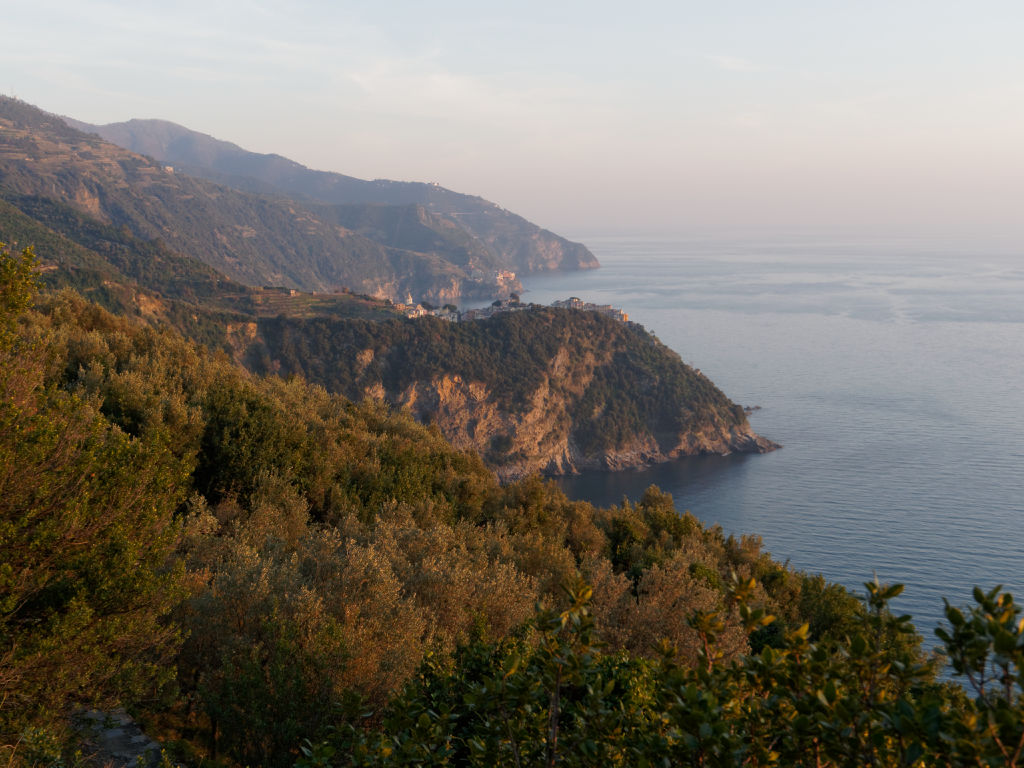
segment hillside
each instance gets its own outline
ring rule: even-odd
[[[161,240],[141,240],[127,229],[100,222],[67,205],[43,198],[22,201],[22,209],[0,199],[0,241],[34,246],[41,255],[41,279],[50,288],[72,288],[112,312],[145,319],[153,324],[171,326],[195,340],[212,348],[227,349],[231,331],[261,316],[391,318],[399,316],[393,306],[367,296],[351,293],[309,294],[282,289],[250,287],[231,280],[203,262],[174,252]]]
[[[399,320],[395,308],[366,294],[409,293],[410,283],[449,281],[431,297],[447,301],[474,282],[463,277],[492,255],[467,231],[417,205],[320,205],[316,218],[290,201],[253,195],[185,176],[71,127],[25,104],[0,100],[0,236],[7,241],[39,246],[48,285],[74,288],[113,311],[172,326],[208,346],[229,351],[255,371],[302,375],[352,399],[379,397],[438,427],[456,447],[479,453],[505,479],[537,472],[564,474],[590,468],[623,469],[696,453],[768,450],[774,445],[753,435],[741,411],[710,382],[641,330],[591,313],[544,310],[507,314],[488,321],[450,325],[435,319]],[[250,284],[282,285],[302,280],[314,282],[344,269],[363,290],[312,293]],[[348,260],[302,260],[295,249],[313,247],[310,233],[323,230],[344,241]]]
[[[357,404],[300,380],[254,377],[227,358],[138,320],[113,316],[71,292],[34,294],[31,256],[0,251],[0,546],[0,632],[8,649],[0,658],[0,745],[18,745],[21,729],[42,726],[66,737],[66,710],[133,702],[194,734],[194,750],[209,742],[247,764],[289,765],[300,738],[324,734],[347,700],[382,707],[414,676],[421,660],[453,658],[457,646],[474,638],[506,638],[529,617],[537,599],[558,599],[559,585],[582,568],[603,584],[603,620],[619,648],[643,650],[654,624],[632,610],[631,584],[641,583],[655,563],[673,563],[674,592],[694,607],[721,604],[723,577],[735,567],[779,574],[761,600],[794,588],[816,601],[821,582],[787,571],[760,552],[756,542],[736,542],[674,513],[670,498],[653,490],[637,505],[603,512],[573,501],[534,479],[501,487],[477,456],[454,449],[435,431],[373,400]],[[746,644],[736,620],[729,619],[729,646],[734,654]],[[683,625],[671,621],[663,626],[693,651],[693,637]],[[21,760],[18,747],[0,746],[7,765],[51,764]],[[825,613],[778,605],[792,619]],[[623,524],[635,530],[628,543],[613,532]],[[45,753],[45,739],[24,747]]]
[[[168,330],[112,315],[71,292],[37,294],[31,254],[0,250],[0,639],[0,759],[13,768],[92,764],[96,741],[82,726],[126,706],[168,750],[148,764],[297,766],[692,765],[824,765],[930,766],[1014,765],[1024,731],[1024,624],[1012,595],[975,588],[972,608],[946,607],[948,626],[937,631],[962,686],[937,680],[938,661],[924,658],[909,618],[888,611],[901,588],[869,581],[863,603],[839,587],[772,561],[755,537],[729,537],[674,509],[671,497],[652,487],[637,501],[599,510],[533,478],[500,486],[476,456],[454,450],[433,430],[373,400],[357,404],[299,380],[257,377]],[[513,405],[524,391],[513,386],[507,395]]]
[[[91,248],[79,238],[77,219],[127,232],[144,244],[156,240],[179,257],[201,261],[236,282],[252,286],[282,286],[328,293],[342,289],[398,301],[413,299],[443,303],[461,298],[505,296],[519,284],[501,277],[489,247],[453,221],[413,204],[395,207],[359,205],[341,206],[246,192],[174,171],[168,166],[72,128],[62,120],[16,100],[0,97],[0,199],[71,241]]]
[[[530,473],[565,474],[587,469],[619,469],[637,467],[699,453],[764,452],[778,446],[752,433],[743,412],[710,381],[636,324],[620,322],[595,312],[536,307],[524,311],[500,313],[487,320],[453,323],[433,318],[371,322],[321,318],[299,321],[282,317],[263,317],[239,345],[239,356],[258,371],[302,375],[356,401],[369,394],[412,412],[420,421],[436,425],[455,447],[480,453],[502,478],[520,477]]]
[[[447,222],[453,230],[469,237],[483,251],[476,262],[480,268],[508,269],[521,274],[538,271],[595,268],[599,263],[584,246],[566,240],[480,197],[453,192],[436,184],[382,180],[367,181],[340,174],[313,170],[278,155],[249,152],[235,145],[166,121],[135,119],[126,122],[95,126],[68,119],[70,124],[84,131],[94,132],[110,142],[180,168],[188,173],[246,191],[277,194],[334,205],[417,206]]]

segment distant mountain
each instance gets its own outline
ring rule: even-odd
[[[372,204],[394,206],[420,206],[451,224],[454,229],[470,235],[485,247],[485,254],[478,254],[480,265],[508,269],[520,273],[558,269],[583,269],[597,267],[599,263],[585,247],[562,238],[480,197],[457,193],[434,184],[380,180],[368,181],[340,174],[313,170],[275,154],[260,154],[247,151],[238,146],[166,121],[134,119],[126,122],[103,125],[92,125],[65,118],[69,124],[83,131],[92,132],[117,145],[174,165],[176,169],[245,191],[278,194],[334,205]]]
[[[123,270],[108,260],[131,261],[136,273],[156,252],[186,284],[192,279],[185,265],[200,262],[215,269],[223,280],[251,286],[281,286],[308,291],[331,292],[345,289],[394,301],[423,300],[443,303],[463,297],[490,298],[505,295],[519,286],[500,271],[515,268],[494,255],[496,250],[460,224],[457,217],[433,213],[422,205],[332,204],[244,190],[189,175],[163,161],[135,153],[68,125],[64,120],[15,99],[0,97],[0,199],[8,205],[0,219],[0,239],[13,239],[11,227],[25,232],[27,220],[92,253],[64,249],[47,255],[56,260],[60,253],[77,253],[76,269],[90,261],[94,282],[112,282],[106,272]],[[558,240],[547,240],[536,227],[527,237],[558,250]],[[169,284],[156,280],[147,286],[163,294]],[[537,249],[528,243],[519,246],[524,253]],[[582,247],[567,243],[566,252]],[[195,272],[200,282],[212,279]]]

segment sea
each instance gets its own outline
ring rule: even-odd
[[[598,270],[543,275],[525,279],[522,300],[544,304],[571,296],[620,308],[710,378],[735,402],[755,409],[749,417],[754,430],[784,446],[770,454],[693,457],[638,471],[590,473],[558,480],[568,496],[604,506],[638,498],[652,483],[673,495],[677,507],[734,536],[756,535],[775,559],[863,594],[868,580],[906,585],[893,609],[911,614],[928,647],[935,646],[934,630],[944,619],[944,599],[955,605],[969,605],[974,586],[988,590],[998,585],[1017,594],[1024,585],[1024,243],[985,247],[935,240],[773,235],[738,238],[584,238],[603,266]]]

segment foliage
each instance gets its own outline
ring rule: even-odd
[[[0,682],[0,732],[6,737],[31,724],[49,725],[67,704],[110,701],[122,695],[147,696],[168,680],[167,663],[177,645],[177,631],[164,620],[181,595],[180,572],[167,562],[176,536],[172,513],[183,491],[187,470],[168,448],[169,435],[158,430],[135,440],[103,418],[94,400],[69,394],[47,382],[47,370],[56,343],[52,335],[18,330],[0,338],[0,648]],[[21,319],[12,313],[27,307],[33,296],[32,253],[27,250],[16,256],[3,250],[0,259],[5,330]]]
[[[5,244],[0,243],[0,317],[7,324],[30,306],[38,286],[38,278],[35,270],[36,258],[34,251],[31,247],[27,247],[17,254],[12,254]]]
[[[1024,704],[1024,619],[1019,618],[1022,610],[1009,593],[1001,592],[998,586],[987,593],[975,587],[973,596],[977,605],[965,613],[947,603],[945,613],[950,625],[935,632],[945,644],[954,671],[966,679],[968,692],[973,695],[963,718],[952,733],[953,751],[975,762],[989,760],[1010,766],[1024,764],[1024,728],[1021,715]]]
[[[946,606],[952,631],[940,630],[957,673],[968,673],[974,699],[954,684],[935,682],[932,666],[892,638],[913,633],[907,616],[893,616],[887,607],[902,587],[867,583],[865,610],[842,640],[814,642],[805,625],[787,633],[781,646],[725,661],[719,647],[722,612],[696,612],[689,620],[702,637],[699,664],[679,665],[674,647],[665,644],[660,658],[647,660],[602,653],[589,611],[590,588],[578,583],[570,587],[567,607],[561,611],[539,610],[531,625],[536,641],[510,640],[492,644],[478,642],[461,650],[453,667],[446,669],[430,661],[376,723],[363,730],[350,725],[337,729],[327,741],[306,744],[298,766],[480,765],[913,766],[1020,765],[1024,730],[1020,611],[1008,593],[976,591],[977,605],[965,612]],[[729,598],[748,633],[773,622],[773,617],[749,605],[756,583],[734,578]]]
[[[899,588],[868,584],[866,600],[772,561],[755,537],[734,538],[676,510],[670,496],[652,487],[638,500],[602,510],[569,499],[537,477],[500,487],[478,457],[453,450],[437,432],[378,402],[355,403],[299,379],[259,378],[168,330],[113,316],[71,292],[35,294],[31,254],[4,252],[0,266],[4,308],[0,346],[0,725],[11,765],[71,755],[63,741],[68,713],[78,705],[123,703],[158,711],[191,739],[195,752],[251,764],[592,765],[976,765],[1021,763],[1021,612],[1008,594],[978,591],[973,610],[947,608],[946,653],[968,689],[937,682],[906,617],[892,616],[887,607]]]
[[[186,592],[164,589],[174,623],[153,636],[172,640],[176,629],[185,639],[173,667],[180,693],[171,710],[213,748],[250,762],[285,764],[301,736],[314,738],[330,724],[329,715],[355,695],[377,709],[387,704],[427,656],[445,664],[462,642],[504,639],[527,618],[535,600],[556,598],[559,584],[582,569],[606,579],[592,618],[597,631],[607,632],[613,646],[647,655],[655,632],[664,632],[693,656],[695,636],[674,611],[670,622],[649,620],[700,582],[701,607],[721,604],[721,580],[708,576],[761,562],[762,555],[676,514],[669,497],[652,489],[639,503],[601,512],[565,498],[553,485],[535,478],[501,487],[476,456],[454,451],[437,432],[373,400],[357,404],[302,381],[252,377],[229,360],[184,341],[178,334],[110,315],[71,292],[40,295],[35,311],[21,312],[12,339],[22,346],[38,344],[34,367],[33,392],[47,392],[40,418],[58,426],[57,405],[75,403],[108,447],[93,453],[103,468],[92,477],[89,463],[72,464],[67,473],[89,473],[77,486],[108,507],[123,481],[159,493],[157,530],[184,530],[174,555]],[[608,544],[618,519],[638,514],[642,532],[635,552]],[[139,702],[140,687],[110,687],[110,697]],[[165,557],[171,541],[140,534],[133,543],[158,542]],[[689,571],[697,558],[705,569],[695,578]]]

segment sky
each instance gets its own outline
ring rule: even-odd
[[[255,151],[281,154],[310,167],[359,177],[424,181],[487,198],[561,234],[578,237],[609,234],[662,236],[765,231],[814,231],[901,237],[994,237],[1024,244],[1024,2],[719,0],[715,2],[522,0],[512,3],[386,0],[218,1],[35,0],[6,4],[0,50],[0,90],[46,110],[98,124],[137,118],[163,118]]]

